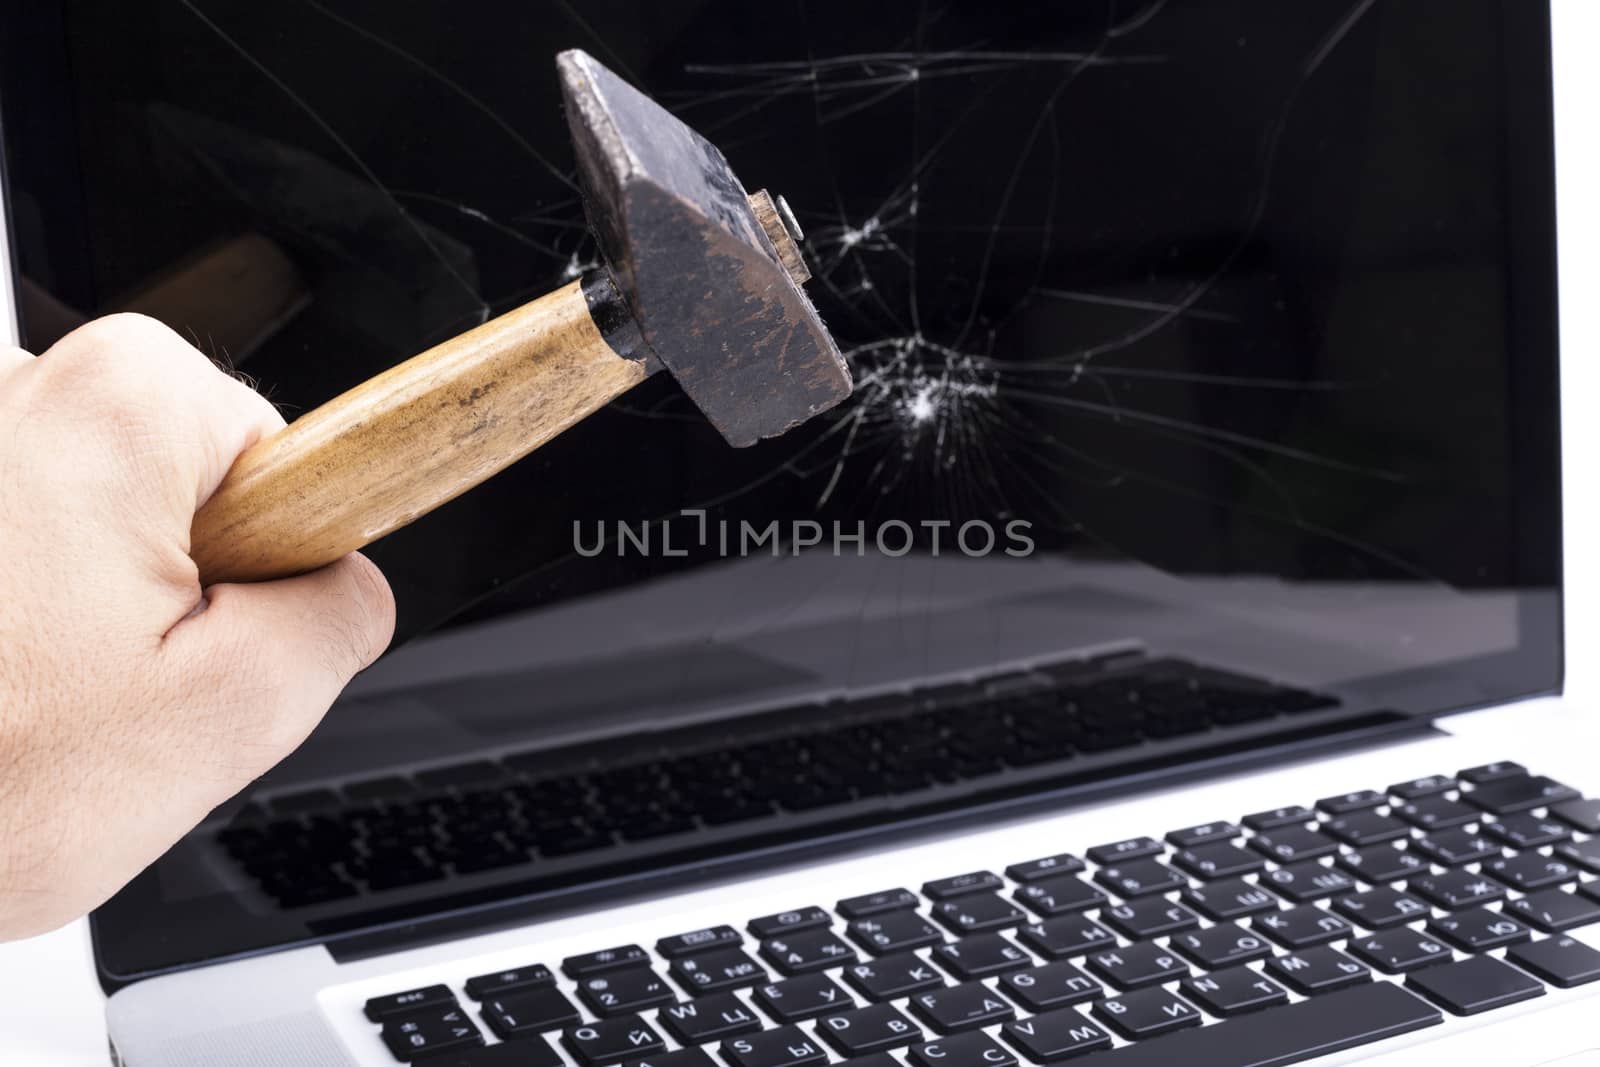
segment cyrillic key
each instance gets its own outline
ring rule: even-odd
[[[1204,1064],[1208,1067],[1281,1067],[1414,1031],[1443,1022],[1442,1012],[1397,985],[1388,982],[1366,984],[1264,1012],[1224,1020],[1220,1023],[1136,1044],[1099,1055],[1096,1067],[1171,1067],[1175,1064]]]
[[[1049,1064],[1077,1057],[1089,1052],[1107,1048],[1112,1044],[1109,1034],[1078,1012],[1069,1009],[1051,1012],[1026,1019],[1007,1023],[1001,1027],[1002,1037],[1034,1062]]]
[[[909,1003],[913,1010],[938,1032],[943,1034],[982,1027],[1012,1019],[1016,1013],[1000,996],[981,983],[974,982],[958,986],[912,996]]]
[[[1502,905],[1504,910],[1543,931],[1556,932],[1600,921],[1600,905],[1584,896],[1571,893],[1558,888],[1539,891]]]
[[[1062,961],[1006,975],[1000,980],[999,987],[1011,999],[1033,1012],[1042,1012],[1097,998],[1103,996],[1103,988],[1070,962]]]
[[[567,1030],[563,1037],[563,1042],[576,1059],[587,1067],[593,1067],[646,1057],[665,1050],[665,1041],[640,1017],[634,1015],[580,1025]]]
[[[1477,953],[1527,940],[1532,936],[1529,928],[1517,920],[1481,907],[1474,907],[1429,922],[1426,928],[1430,933],[1466,952]]]
[[[1013,1054],[996,1043],[986,1034],[969,1032],[954,1035],[911,1047],[908,1052],[908,1060],[912,1067],[1015,1067],[1018,1062]]]
[[[873,962],[853,965],[845,968],[843,976],[862,996],[871,1001],[886,1001],[945,986],[945,982],[932,964],[909,952],[882,958]]]
[[[1097,1018],[1131,1040],[1150,1037],[1183,1028],[1198,1026],[1201,1020],[1200,1012],[1185,1001],[1161,988],[1139,990],[1098,1002],[1092,1009]]]
[[[827,1062],[827,1056],[821,1046],[796,1026],[785,1026],[773,1030],[741,1036],[723,1042],[720,1047],[723,1058],[735,1067],[806,1067]]]
[[[794,1022],[850,1006],[852,1002],[847,993],[825,974],[810,974],[755,988],[754,995],[761,1008],[781,1023]],[[662,1013],[663,1020],[672,1009],[665,1009]]]
[[[680,1004],[664,1006],[659,1012],[658,1023],[683,1045],[694,1045],[709,1041],[760,1030],[763,1026],[754,1012],[732,993],[719,993]]]
[[[817,1032],[845,1058],[887,1051],[921,1041],[925,1036],[919,1028],[890,1004],[875,1004],[868,1007],[822,1016],[817,1023]]]
[[[1207,975],[1189,978],[1180,983],[1179,990],[1183,995],[1219,1017],[1232,1016],[1286,1003],[1289,997],[1285,990],[1248,967],[1239,965]]]

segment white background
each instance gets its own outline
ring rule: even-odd
[[[1564,460],[1569,700],[1584,703],[1594,698],[1600,682],[1600,551],[1588,550],[1600,544],[1600,492],[1596,492],[1591,466],[1600,453],[1600,299],[1600,56],[1600,3],[1595,0],[1552,0],[1555,35],[1561,230]],[[101,999],[93,978],[85,925],[81,922],[50,935],[0,948],[0,1063],[9,1067],[102,1067],[108,1062]]]

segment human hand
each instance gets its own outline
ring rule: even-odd
[[[0,345],[0,718],[0,939],[44,932],[100,904],[222,802],[292,751],[309,733],[350,678],[378,656],[392,637],[394,608],[387,582],[373,564],[358,553],[302,577],[249,585],[221,584],[202,590],[188,551],[191,520],[242,450],[284,424],[272,406],[154,319],[119,314],[82,326],[38,357]]]

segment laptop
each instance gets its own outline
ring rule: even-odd
[[[492,5],[46,0],[8,8],[0,35],[9,315],[35,352],[87,317],[128,308],[156,315],[256,383],[292,417],[427,346],[593,267],[553,73],[558,49],[585,47],[718,143],[745,179],[784,194],[805,231],[812,295],[849,358],[859,387],[846,406],[783,438],[734,452],[661,375],[490,482],[372,547],[399,599],[398,639],[291,758],[215,813],[91,917],[113,1058],[128,1067],[427,1064],[442,1067],[1010,1067],[1022,1064],[1591,1063],[1600,972],[1600,781],[1578,716],[1556,700],[1563,674],[1551,13],[1519,0],[1340,0],[974,5],[692,2]]]

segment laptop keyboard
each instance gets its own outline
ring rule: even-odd
[[[652,945],[625,945],[467,979],[458,992],[445,982],[370,999],[365,1013],[396,1060],[466,1066],[803,1067],[846,1061],[854,1067],[1011,1067],[1079,1060],[1115,1067],[1197,1064],[1220,1067],[1294,1063],[1438,1024],[1446,1013],[1471,1016],[1600,979],[1600,953],[1566,931],[1600,921],[1600,803],[1507,761],[1287,806],[1062,853],[851,897],[695,931],[668,932]]]
[[[510,755],[277,796],[268,810],[253,804],[217,837],[228,853],[282,908],[300,908],[556,859],[656,841],[742,825],[755,833],[761,820],[780,815],[819,813],[856,802],[898,800],[935,786],[989,779],[1087,754],[1338,705],[1331,697],[1167,658],[1112,671],[1087,669],[1082,661],[952,685],[764,712],[746,727],[746,740],[730,743],[730,724],[662,740],[651,751],[618,758],[617,744]]]

